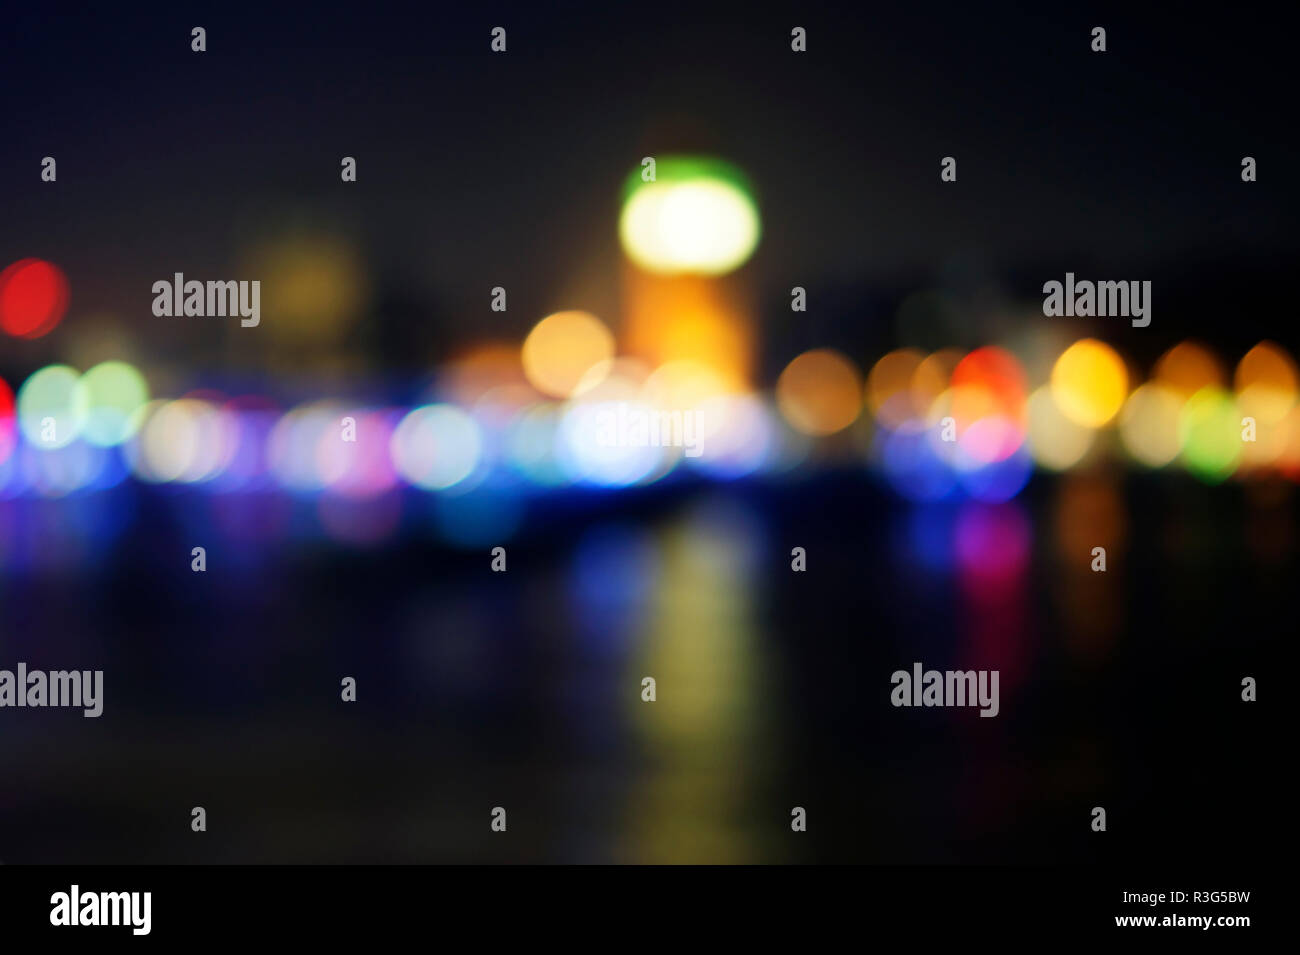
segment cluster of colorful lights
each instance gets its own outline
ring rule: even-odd
[[[804,352],[784,367],[772,395],[736,390],[706,365],[680,360],[653,367],[635,358],[614,355],[614,335],[591,314],[565,311],[539,321],[520,348],[485,346],[450,364],[436,380],[428,401],[412,408],[359,406],[333,398],[282,409],[265,397],[196,392],[171,399],[152,398],[144,374],[124,361],[103,362],[82,373],[64,364],[48,365],[29,376],[15,394],[0,380],[0,497],[56,497],[110,487],[130,478],[150,484],[199,484],[218,492],[274,489],[368,499],[403,485],[433,493],[460,493],[486,483],[538,488],[573,486],[613,488],[650,484],[683,469],[719,480],[796,471],[804,462],[856,456],[876,466],[897,493],[914,500],[935,500],[958,494],[985,501],[1009,500],[1023,488],[1034,468],[1062,472],[1117,454],[1146,469],[1180,465],[1207,484],[1266,470],[1300,480],[1300,413],[1295,362],[1280,346],[1263,341],[1240,358],[1231,387],[1217,358],[1201,345],[1183,342],[1162,356],[1148,381],[1133,389],[1127,364],[1111,346],[1091,338],[1073,343],[1053,361],[1049,378],[1033,388],[1021,360],[1003,347],[929,353],[904,348],[884,355],[864,377],[850,358],[826,348]],[[598,440],[593,414],[618,407],[698,415],[698,457],[673,444],[622,445]]]
[[[1205,483],[1218,484],[1231,476],[1274,472],[1300,480],[1300,409],[1297,405],[1297,368],[1291,357],[1276,344],[1261,341],[1238,362],[1231,389],[1219,360],[1206,347],[1186,341],[1164,353],[1147,381],[1134,389],[1130,366],[1111,346],[1092,338],[1071,343],[1052,363],[1047,379],[1030,390],[1029,378],[1019,360],[1008,350],[990,346],[965,354],[945,351],[927,355],[908,349],[891,352],[874,365],[867,379],[867,404],[878,427],[873,450],[891,484],[905,497],[924,500],[944,497],[957,488],[978,499],[1003,500],[1020,491],[1034,466],[1052,472],[1084,467],[1110,455],[1151,470],[1179,464]]]
[[[330,399],[285,408],[273,398],[198,391],[170,399],[152,398],[144,373],[126,361],[107,361],[82,372],[61,363],[39,369],[15,393],[0,379],[0,498],[58,498],[112,487],[124,481],[199,486],[216,492],[279,491],[345,501],[373,501],[404,487],[462,501],[475,488],[505,489],[512,495],[561,487],[616,488],[646,485],[684,472],[715,480],[796,473],[804,464],[868,463],[905,498],[927,502],[957,496],[996,503],[1018,495],[1035,467],[1058,472],[1118,456],[1150,470],[1179,464],[1207,484],[1265,471],[1300,480],[1300,412],[1295,361],[1280,346],[1262,341],[1241,358],[1232,381],[1211,350],[1189,341],[1168,350],[1139,387],[1132,364],[1102,340],[1085,339],[1051,350],[1012,344],[931,353],[905,347],[884,355],[864,375],[853,359],[832,349],[807,350],[785,365],[770,395],[750,387],[754,332],[745,308],[717,278],[746,262],[760,238],[761,224],[749,182],[736,166],[708,157],[663,157],[630,174],[618,234],[633,265],[621,337],[587,311],[561,311],[539,320],[522,343],[485,344],[444,365],[416,407],[387,407]],[[298,239],[265,252],[258,265],[284,293],[267,334],[325,336],[358,309],[366,284],[353,255],[336,241]],[[43,336],[60,323],[68,306],[68,283],[56,265],[27,258],[0,272],[0,328],[19,339]],[[653,440],[601,440],[603,417],[671,420],[678,429],[652,432]]]

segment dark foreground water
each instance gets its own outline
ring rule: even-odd
[[[784,485],[676,486],[640,493],[533,500],[507,545],[507,572],[493,573],[488,546],[451,551],[418,531],[418,495],[401,499],[404,533],[370,548],[258,532],[257,508],[300,508],[292,502],[146,491],[135,485],[76,502],[3,501],[7,564],[0,595],[0,669],[104,669],[104,714],[95,720],[68,709],[0,709],[0,859],[3,863],[633,861],[1031,862],[1245,860],[1266,849],[1265,809],[1276,799],[1275,749],[1262,712],[1287,690],[1265,680],[1260,704],[1241,701],[1241,678],[1265,672],[1294,634],[1295,489],[1203,488],[1184,477],[1038,476],[1009,503],[906,504],[859,474]],[[999,671],[998,716],[981,718],[978,708],[892,707],[892,672],[925,668]],[[111,545],[78,554],[70,520],[103,526]],[[190,546],[207,540],[208,571],[190,572]],[[1093,545],[1108,547],[1107,572],[1091,571]],[[507,810],[507,833],[489,830],[493,807]],[[206,809],[207,832],[191,832],[191,809]],[[807,832],[790,831],[794,806],[807,811]],[[807,571],[791,570],[791,548],[806,548]],[[1091,831],[1093,807],[1107,810],[1107,832]],[[356,679],[356,702],[341,700],[343,678]],[[656,701],[641,700],[644,677],[656,679]]]

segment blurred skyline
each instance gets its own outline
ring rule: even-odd
[[[1286,144],[1276,39],[1227,21],[1207,35],[1202,24],[1097,12],[1058,20],[1020,11],[817,11],[737,17],[693,5],[689,12],[622,15],[579,8],[544,13],[522,6],[481,15],[377,8],[306,16],[119,12],[9,20],[17,42],[0,70],[16,92],[0,172],[8,187],[0,260],[40,256],[65,268],[73,284],[72,314],[111,316],[139,346],[194,365],[258,366],[260,345],[230,329],[156,320],[148,311],[151,282],[179,271],[202,277],[244,275],[249,247],[300,231],[344,238],[370,281],[363,317],[343,343],[392,367],[421,368],[482,335],[519,339],[539,317],[564,307],[583,307],[618,327],[623,315],[616,222],[620,183],[644,156],[686,150],[724,154],[755,180],[765,235],[742,277],[759,302],[769,369],[794,357],[779,345],[893,348],[892,313],[905,292],[932,285],[1014,301],[1039,299],[1042,282],[1065,273],[1156,280],[1157,316],[1147,334],[1122,333],[1135,350],[1193,335],[1229,337],[1256,321],[1279,335],[1267,312],[1297,239],[1284,207]],[[59,337],[6,350],[5,363],[49,361]],[[788,288],[808,287],[811,309],[789,329]],[[1111,49],[1098,56],[1085,42],[1092,19],[1107,24]],[[810,53],[789,54],[789,26],[796,20],[810,30]],[[190,19],[207,17],[208,53],[189,51]],[[488,52],[489,28],[499,20],[509,28],[509,53]],[[1242,184],[1238,162],[1247,154],[1260,161],[1259,182]],[[957,157],[959,182],[939,183],[938,160]],[[339,159],[357,156],[358,182],[339,183]],[[58,184],[39,182],[40,158],[59,160]],[[509,311],[489,312],[489,289],[509,289]]]

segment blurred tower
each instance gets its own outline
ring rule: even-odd
[[[718,159],[684,156],[647,157],[626,181],[618,232],[629,261],[624,270],[625,308],[625,350],[658,366],[671,361],[692,361],[708,368],[733,391],[749,387],[755,350],[752,306],[741,282],[733,273],[752,255],[761,235],[759,215],[748,180],[734,165]]]

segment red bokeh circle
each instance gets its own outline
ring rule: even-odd
[[[48,333],[62,320],[67,309],[69,297],[68,283],[62,271],[55,265],[38,259],[30,258],[13,263],[0,273],[0,329],[13,336],[25,338],[38,338]]]

